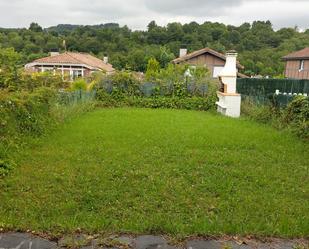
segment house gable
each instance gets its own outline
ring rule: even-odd
[[[309,79],[309,47],[308,47],[301,50],[291,53],[287,55],[282,58],[285,62],[286,63],[285,68],[285,77],[287,78],[302,79]]]
[[[216,64],[220,65],[225,63],[226,59],[225,55],[222,54],[216,51],[209,48],[203,48],[205,49],[198,50],[181,57],[177,58],[171,62],[178,64],[184,63],[193,64],[198,62],[198,65],[211,65],[209,64],[216,65]],[[238,61],[237,63],[237,67],[238,69],[242,69],[244,68]]]
[[[205,48],[185,55],[178,58],[172,61],[175,64],[183,64],[183,63],[191,65],[204,66],[208,68],[208,69],[211,73],[212,77],[216,78],[221,69],[224,67],[226,61],[226,57],[222,54],[209,48]],[[237,61],[237,66],[238,70],[245,68],[238,62]],[[248,77],[242,74],[239,74],[239,77]]]

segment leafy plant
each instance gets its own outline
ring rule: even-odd
[[[151,81],[155,81],[157,78],[159,74],[160,69],[160,65],[158,61],[154,58],[150,58],[147,65],[146,76],[146,80]]]
[[[306,140],[309,140],[309,98],[302,96],[296,96],[290,104],[285,108],[280,108],[271,104],[258,106],[248,99],[242,102],[242,114],[256,121],[264,123],[268,123],[279,129],[289,129],[298,136]]]
[[[87,89],[87,84],[85,80],[83,79],[79,79],[75,81],[71,84],[71,90],[74,91],[86,91]]]
[[[9,171],[12,170],[15,165],[12,161],[8,160],[2,160],[0,157],[0,177],[2,177],[8,175]]]

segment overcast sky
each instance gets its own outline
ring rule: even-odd
[[[41,26],[46,27],[64,23],[75,24],[97,24],[111,22],[116,22],[122,25],[127,25],[132,29],[146,29],[147,24],[152,20],[156,20],[158,24],[163,25],[175,21],[183,23],[194,21],[201,23],[208,21],[216,21],[234,25],[238,25],[244,22],[251,22],[255,20],[271,20],[275,28],[299,26],[302,29],[309,29],[309,0],[203,0],[87,0],[0,0],[0,27],[28,27],[31,22],[38,22]]]

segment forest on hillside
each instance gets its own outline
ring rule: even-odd
[[[283,28],[279,30],[274,30],[271,21],[256,21],[252,23],[245,23],[239,26],[226,25],[221,23],[206,22],[202,24],[192,22],[187,24],[171,23],[165,26],[160,26],[154,20],[148,24],[146,31],[131,30],[126,26],[120,26],[115,23],[88,26],[64,24],[44,29],[38,23],[31,23],[30,28],[12,29],[0,28],[0,48],[12,48],[21,55],[19,65],[47,55],[51,51],[74,51],[91,53],[101,58],[106,55],[115,68],[145,72],[149,58],[155,58],[163,68],[173,59],[178,56],[180,48],[187,48],[191,52],[206,47],[222,52],[233,49],[239,53],[239,60],[245,67],[244,73],[248,75],[267,75],[280,78],[285,68],[281,57],[293,51],[309,46],[309,29],[303,32],[299,31],[297,27],[293,28]]]

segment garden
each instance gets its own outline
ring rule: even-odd
[[[155,59],[148,61],[147,73],[142,77],[130,71],[117,72],[113,75],[95,74],[89,79],[72,82],[63,82],[60,76],[43,73],[30,75],[10,65],[0,71],[1,86],[0,95],[0,231],[35,231],[56,236],[75,232],[92,233],[166,234],[176,237],[196,236],[249,235],[260,237],[272,236],[290,238],[306,237],[309,233],[308,168],[309,152],[308,135],[309,109],[308,98],[298,96],[283,109],[275,105],[257,106],[248,100],[242,107],[244,115],[239,119],[231,119],[218,115],[215,110],[216,93],[219,83],[209,78],[207,70],[195,68],[187,76],[188,66],[171,66],[161,69]],[[16,56],[13,51],[5,51],[5,55]]]

